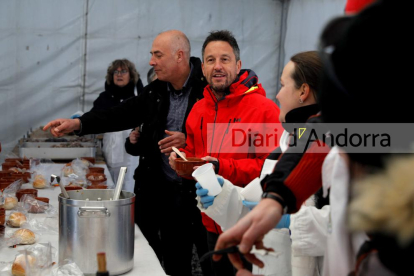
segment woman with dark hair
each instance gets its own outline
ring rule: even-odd
[[[286,121],[286,115],[290,112],[302,112],[303,108],[311,110],[311,111],[306,112],[305,117],[317,114],[319,109],[316,104],[316,98],[319,78],[322,68],[322,63],[316,51],[309,51],[307,52],[299,53],[291,57],[291,60],[286,65],[282,73],[281,80],[281,88],[276,97],[280,104],[280,121],[283,123],[291,123]],[[307,118],[301,118],[303,124]]]
[[[113,61],[110,65],[107,70],[105,85],[105,91],[101,93],[98,98],[94,101],[92,110],[99,110],[108,109],[117,105],[130,98],[136,96],[135,91],[136,89],[138,94],[142,91],[143,87],[140,77],[133,63],[126,59],[119,59]]]
[[[94,101],[92,110],[102,110],[109,109],[116,106],[129,99],[136,97],[136,93],[142,92],[143,86],[140,77],[135,67],[134,63],[126,59],[119,59],[113,61],[110,65],[107,70],[105,85],[105,91],[101,93],[98,98]],[[119,174],[120,167],[126,166],[128,168],[124,183],[123,190],[133,192],[135,182],[133,178],[133,173],[139,162],[139,157],[132,156],[126,153],[124,146],[126,137],[127,139],[131,131],[127,130],[118,132],[104,133],[103,146],[102,150],[112,177],[116,182]]]

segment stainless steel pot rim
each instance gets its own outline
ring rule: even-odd
[[[83,203],[88,202],[96,204],[97,203],[102,203],[119,206],[121,204],[126,205],[132,203],[130,202],[135,202],[135,194],[131,192],[122,191],[120,199],[116,200],[110,200],[113,196],[113,191],[115,190],[109,189],[94,189],[92,190],[80,190],[68,191],[69,199],[60,194],[58,198],[60,204],[71,204],[78,205],[79,203]],[[99,197],[102,200],[98,200]]]
[[[76,202],[71,204],[72,203],[62,203],[62,206],[69,207],[118,207],[130,205],[134,203],[134,201],[133,201],[123,204],[116,203],[115,201],[112,201],[113,203],[107,203],[111,201],[88,201],[91,203],[81,204],[76,204]],[[76,201],[79,202],[87,202],[85,201]],[[96,203],[101,203],[104,202],[103,204],[98,204]]]

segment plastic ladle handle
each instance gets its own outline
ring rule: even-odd
[[[70,198],[65,188],[66,187],[64,187],[62,182],[59,182],[59,185],[61,189],[61,191],[64,197],[69,199]]]
[[[113,200],[119,200],[120,195],[124,181],[125,176],[127,169],[127,167],[121,167],[116,186],[115,188]]]

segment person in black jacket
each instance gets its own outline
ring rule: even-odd
[[[105,91],[101,92],[98,97],[93,103],[91,111],[108,109],[118,105],[124,101],[135,96],[140,94],[143,90],[143,85],[139,74],[136,69],[135,65],[130,61],[126,59],[117,59],[112,62],[107,69],[107,74],[105,78]],[[137,91],[137,95],[135,92],[135,87]]]
[[[413,136],[410,132],[414,118],[412,112],[413,94],[407,90],[405,80],[412,79],[412,70],[399,69],[414,61],[413,56],[409,54],[412,50],[408,34],[412,31],[411,14],[413,5],[412,1],[378,0],[354,17],[346,17],[336,18],[328,24],[322,34],[320,55],[324,62],[322,80],[320,86],[319,101],[323,122],[332,125],[360,126],[366,129],[360,135],[367,135],[381,126],[383,133],[388,134],[393,142],[386,146],[377,146],[372,153],[361,148],[359,152],[351,147],[344,147],[341,155],[346,162],[342,170],[350,175],[343,174],[348,181],[339,182],[343,187],[342,191],[350,192],[344,198],[336,197],[336,202],[331,201],[332,206],[340,201],[344,201],[345,208],[336,212],[341,214],[337,217],[330,217],[329,232],[338,230],[336,241],[343,238],[343,243],[334,244],[346,254],[326,255],[330,261],[325,260],[324,267],[337,273],[331,274],[328,269],[324,269],[324,275],[345,275],[337,272],[339,267],[354,265],[355,271],[347,271],[347,275],[413,275],[414,237],[413,187],[412,164]],[[218,250],[238,244],[241,252],[249,252],[252,244],[261,247],[263,234],[274,227],[280,219],[285,204],[289,204],[294,198],[281,197],[281,202],[266,197],[249,215],[240,220],[237,226],[226,231],[220,238],[215,249]],[[367,237],[361,247],[351,238],[353,234],[360,234],[366,230]],[[347,226],[339,230],[331,222],[331,218],[339,219]],[[241,263],[234,254],[231,260],[241,269]],[[252,275],[246,271],[240,271],[238,275]],[[349,244],[349,249],[343,248],[342,244]],[[250,254],[249,260],[256,261]],[[286,188],[285,194],[292,192]],[[338,134],[331,131],[332,136]],[[307,178],[304,186],[308,185]]]
[[[126,147],[128,152],[140,156],[139,165],[135,172],[135,191],[136,195],[135,210],[135,220],[146,238],[156,253],[159,259],[163,261],[165,270],[168,275],[191,275],[191,263],[193,242],[195,243],[200,257],[207,251],[206,233],[201,221],[201,216],[196,206],[194,182],[187,183],[175,174],[168,163],[168,156],[172,146],[179,148],[184,146],[186,137],[185,128],[185,121],[194,103],[203,97],[202,91],[207,84],[202,73],[200,59],[190,57],[190,44],[188,38],[180,31],[172,30],[159,34],[152,44],[150,65],[154,67],[158,79],[146,86],[142,95],[125,101],[120,105],[107,111],[95,111],[86,113],[78,119],[57,119],[50,122],[43,129],[51,128],[52,134],[59,137],[66,133],[74,131],[78,135],[95,133],[110,132],[139,127],[140,133],[137,143],[133,144],[127,138]],[[211,273],[210,263],[202,264],[204,275]]]
[[[143,87],[142,82],[134,64],[130,61],[126,59],[117,59],[112,62],[107,69],[107,73],[105,79],[105,91],[99,94],[98,98],[94,101],[91,111],[102,110],[109,109],[120,104],[124,101],[142,93]],[[133,176],[133,172],[138,164],[138,157],[132,156],[127,153],[124,148],[124,142],[131,132],[129,129],[117,132],[103,134],[103,144],[102,151],[110,173],[115,182],[118,178],[121,167],[127,167],[127,172],[124,179],[123,190],[133,192],[135,183]]]

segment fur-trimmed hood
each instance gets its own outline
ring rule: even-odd
[[[400,245],[404,246],[414,240],[414,154],[396,157],[389,160],[385,169],[380,172],[353,183],[353,194],[349,210],[349,224],[351,229],[369,232],[375,232],[382,233],[396,237]]]

